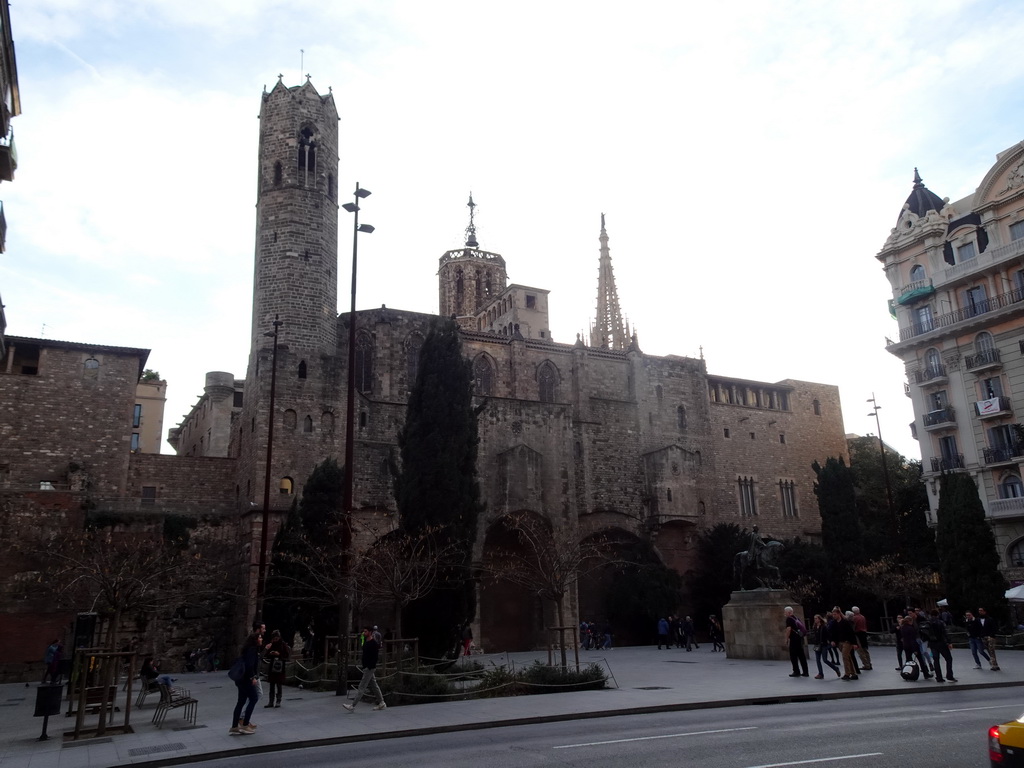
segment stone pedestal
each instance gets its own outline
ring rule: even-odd
[[[729,602],[722,610],[722,619],[725,635],[726,654],[728,658],[773,660],[778,661],[789,660],[788,649],[784,647],[785,637],[785,606],[791,606],[799,612],[799,604],[795,602],[788,591],[776,589],[760,589],[733,592]]]

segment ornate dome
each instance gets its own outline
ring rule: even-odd
[[[908,209],[919,217],[923,217],[929,210],[941,211],[945,204],[944,200],[930,190],[924,185],[916,167],[914,173],[914,185],[911,193],[904,205],[904,209]],[[900,213],[902,217],[902,208]]]

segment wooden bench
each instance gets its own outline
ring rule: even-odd
[[[168,711],[173,709],[184,708],[184,719],[195,725],[197,718],[198,701],[190,695],[189,690],[175,689],[166,685],[157,685],[160,696],[152,721],[157,728],[161,727]]]

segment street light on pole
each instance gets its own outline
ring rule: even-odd
[[[898,532],[898,525],[893,504],[891,487],[887,464],[884,441],[882,437],[878,412],[881,407],[877,403],[875,399],[874,392],[871,397],[865,401],[871,403],[873,407],[872,412],[866,415],[875,417],[881,455],[881,461],[889,514],[893,521],[894,527],[894,532]]]
[[[375,230],[372,225],[359,223],[359,201],[368,197],[372,192],[362,188],[357,181],[353,202],[341,205],[345,210],[354,214],[351,287],[347,363],[348,368],[347,385],[345,452],[345,473],[344,477],[342,535],[342,572],[348,572],[348,550],[350,542],[351,515],[353,508],[354,462],[355,347],[356,341],[356,299],[358,236],[360,232],[371,233]],[[346,625],[339,640],[339,673],[335,695],[345,695],[348,665],[348,642]],[[345,594],[342,614],[348,624],[349,596]]]
[[[278,344],[278,328],[283,324],[276,314],[270,331],[262,335],[273,338],[268,426],[265,473],[264,494],[263,501],[259,566],[257,578],[256,611],[255,617],[262,617],[266,586],[267,559],[272,455],[275,406],[276,376],[276,368]]]

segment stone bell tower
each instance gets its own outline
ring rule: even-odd
[[[471,194],[469,198],[470,219],[464,247],[448,251],[439,259],[439,314],[446,317],[454,316],[459,326],[465,329],[474,330],[478,329],[477,319],[506,288],[507,278],[505,260],[498,254],[481,250],[477,241],[474,215],[476,206]]]
[[[337,226],[338,116],[332,93],[322,97],[308,80],[301,86],[285,87],[280,79],[270,92],[263,92],[260,116],[259,158],[252,335],[253,352],[269,342],[262,334],[270,330],[276,314],[282,323],[278,344],[301,349],[335,352],[337,340]]]

